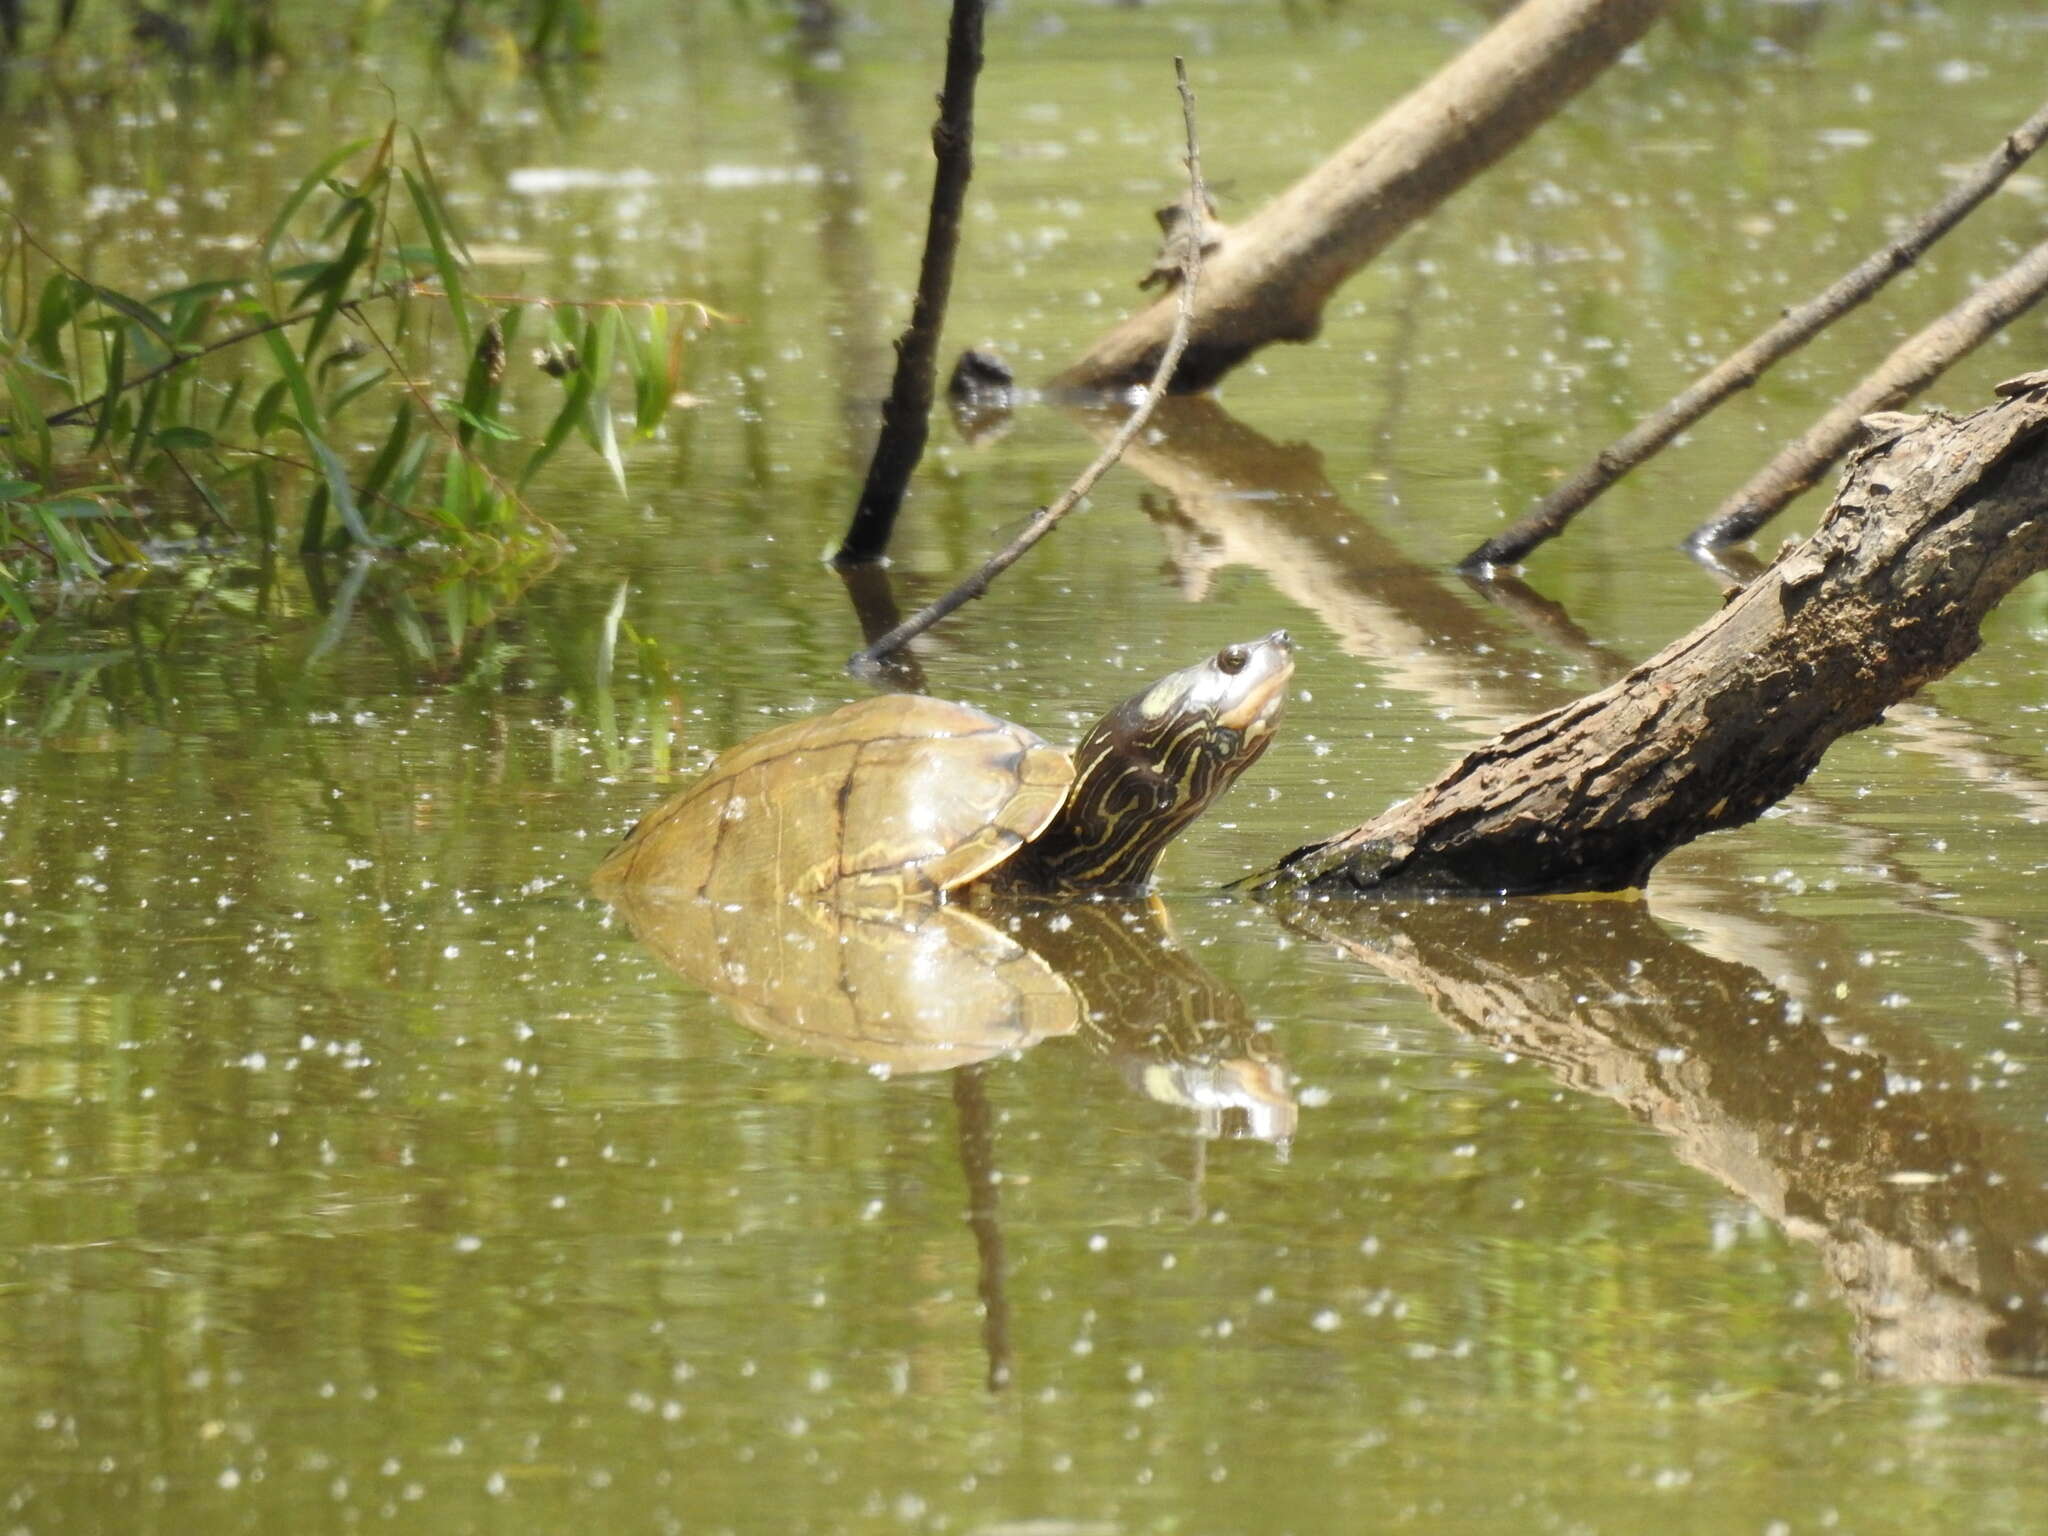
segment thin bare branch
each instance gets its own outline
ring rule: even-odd
[[[1882,290],[2007,179],[2048,137],[2048,102],[2043,105],[1905,233],[1880,248],[1814,298],[1791,310],[1600,452],[1590,463],[1545,497],[1521,520],[1468,553],[1460,563],[1465,570],[1512,564],[1564,530],[1571,520],[1612,484],[1651,457],[1734,392],[1752,386],[1771,366]]]
[[[1964,356],[2048,294],[2048,241],[2043,241],[2005,271],[1900,346],[1813,425],[1720,506],[1713,517],[1694,531],[1688,541],[1698,547],[1720,546],[1745,540],[1827,472],[1829,467],[1871,430],[1863,418],[1910,400]]]
[[[877,666],[883,659],[951,613],[985,593],[993,581],[1054,529],[1081,501],[1143,429],[1163,395],[1189,339],[1202,263],[1202,219],[1208,196],[1201,172],[1194,102],[1183,58],[1175,57],[1175,72],[1183,109],[1190,191],[1188,239],[1183,247],[1176,324],[1150,382],[1128,418],[1065,492],[1039,511],[1010,543],[988,559],[973,575],[850,658],[849,669],[860,673]]]
[[[897,344],[897,362],[890,393],[882,407],[882,425],[863,488],[834,564],[841,567],[877,562],[885,555],[911,476],[921,459],[928,438],[938,347],[946,313],[967,188],[971,179],[974,89],[982,61],[985,0],[953,0],[944,85],[931,138],[936,162],[925,244],[909,324]]]

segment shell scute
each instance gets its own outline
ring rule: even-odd
[[[779,726],[729,750],[699,779],[646,817],[604,861],[595,878],[600,889],[647,888],[746,906],[798,897],[823,897],[848,905],[879,907],[950,890],[984,874],[1041,831],[1059,811],[1073,777],[1071,761],[1032,733],[965,704],[901,695],[862,700],[824,715]]]

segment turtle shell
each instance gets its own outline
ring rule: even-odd
[[[746,906],[797,897],[826,898],[848,907],[885,907],[957,888],[994,868],[1051,823],[1065,799],[1075,771],[1069,758],[1030,731],[963,704],[905,694],[864,699],[820,716],[784,724],[726,751],[704,776],[646,816],[600,866],[594,882],[601,891],[638,887]]]

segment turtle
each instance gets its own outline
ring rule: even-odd
[[[602,862],[592,882],[602,895],[651,891],[741,905],[816,898],[857,912],[987,890],[1039,898],[1141,893],[1166,845],[1269,746],[1293,669],[1293,644],[1283,629],[1254,641],[1226,645],[1214,655],[1148,685],[1101,718],[1069,758],[1029,730],[966,704],[910,695],[877,696],[774,728],[721,754],[703,776],[649,813]]]

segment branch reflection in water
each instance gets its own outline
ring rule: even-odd
[[[999,1392],[1014,1378],[994,1116],[985,1086],[992,1059],[1061,1035],[1078,1035],[1109,1057],[1143,1096],[1192,1112],[1198,1145],[1218,1137],[1258,1138],[1286,1151],[1299,1120],[1290,1075],[1236,993],[1177,944],[1157,901],[992,904],[980,914],[958,905],[910,904],[893,911],[850,913],[816,902],[741,908],[638,891],[623,895],[616,907],[641,942],[681,978],[721,999],[739,1023],[781,1046],[891,1074],[950,1071],[958,1147],[976,1251],[987,1387]]]
[[[1968,1091],[1960,1067],[1949,1082],[1923,1080],[1924,1068],[1901,1072],[1859,1034],[1825,1026],[1753,968],[1705,954],[1666,930],[1640,901],[1532,901],[1427,905],[1304,904],[1284,910],[1288,925],[1417,990],[1444,1022],[1463,1034],[1546,1067],[1570,1088],[1611,1099],[1672,1141],[1680,1159],[1717,1179],[1796,1240],[1817,1244],[1855,1320],[1857,1354],[1875,1378],[1917,1382],[1966,1382],[1993,1376],[2048,1376],[2048,1192],[2041,1174]]]

